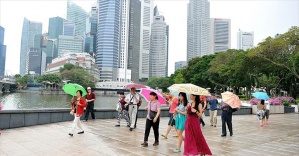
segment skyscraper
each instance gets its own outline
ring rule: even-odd
[[[181,69],[186,66],[187,66],[187,61],[177,61],[179,62],[175,62],[175,71]]]
[[[70,21],[66,20],[64,20],[63,25],[63,35],[68,36],[75,36],[75,33],[76,27],[74,23]]]
[[[151,28],[150,53],[150,57],[149,76],[152,77],[167,77],[168,75],[168,49],[167,47],[168,43],[167,24],[166,24],[164,16],[159,15],[161,16],[155,16]]]
[[[140,36],[141,8],[141,4],[140,0],[132,0],[130,1],[129,22],[129,29],[128,48],[128,69],[132,70],[131,71],[131,80],[134,82],[139,82],[139,71],[140,61],[139,63],[140,57]]]
[[[83,53],[83,37],[79,36],[68,36],[60,35],[58,41],[59,41],[58,46],[58,56],[63,55],[63,54],[71,52],[76,53]]]
[[[52,39],[58,39],[59,35],[62,35],[63,33],[63,25],[64,19],[60,17],[51,17],[53,18],[49,18],[48,34],[49,38]]]
[[[118,0],[98,0],[98,18],[97,41],[97,47],[96,62],[99,68],[100,74],[100,80],[111,80],[116,81],[118,65],[119,54],[120,40],[120,24],[121,6],[121,2]]]
[[[93,53],[97,52],[96,51],[96,41],[97,27],[97,23],[98,9],[96,4],[91,7],[91,10],[88,16],[87,15],[86,24],[86,34],[84,44],[84,51],[90,53],[93,57]]]
[[[38,22],[29,21],[28,19],[24,18],[23,25],[21,41],[20,60],[20,75],[25,76],[23,75],[28,74],[28,69],[26,61],[27,59],[27,53],[29,52],[30,48],[34,47],[34,39],[35,35],[39,35],[42,34],[42,23]]]
[[[27,63],[28,73],[32,73],[36,74],[41,75],[42,71],[42,54],[43,54],[39,48],[30,48],[28,52],[27,59]],[[45,68],[44,64],[43,67],[44,68]]]
[[[241,49],[245,51],[246,50],[252,48],[253,48],[254,44],[254,34],[253,30],[252,32],[246,32],[239,30],[239,32],[237,34],[237,49]]]
[[[231,48],[231,21],[230,19],[212,18],[210,20],[210,50],[209,54],[213,54],[217,52],[223,52]]]
[[[2,79],[5,75],[5,71],[6,55],[6,45],[4,45],[4,34],[5,30],[1,25],[0,28],[0,79]]]
[[[86,23],[87,12],[82,8],[69,0],[67,2],[67,20],[73,22],[75,25],[76,26],[75,33],[76,36],[83,36],[85,35]]]
[[[209,54],[209,36],[210,14],[210,3],[206,0],[190,0],[188,4],[187,15],[187,58],[188,62],[192,58],[200,56],[199,57]]]
[[[150,44],[151,24],[153,21],[153,13],[154,9],[153,4],[153,0],[141,0],[141,16],[140,39],[140,48],[139,75],[139,79],[146,80],[149,78],[149,56]]]

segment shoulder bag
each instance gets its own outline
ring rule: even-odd
[[[157,113],[157,112],[151,110],[151,105],[152,103],[150,101],[150,115],[149,113],[150,119],[154,120],[153,119],[156,117]]]

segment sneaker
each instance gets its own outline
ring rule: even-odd
[[[222,134],[221,137],[226,137],[226,134]]]
[[[85,132],[83,131],[79,132],[77,133],[79,134],[83,134]]]
[[[230,136],[233,136],[233,133],[230,133]]]
[[[127,127],[130,127],[130,125],[127,125]]]
[[[73,134],[69,133],[70,136],[73,137]]]
[[[120,125],[115,125],[115,127],[120,127]]]
[[[180,149],[176,148],[174,149],[174,153],[180,153],[182,151]]]
[[[167,138],[168,137],[164,134],[160,135],[165,138],[166,140]]]
[[[128,129],[131,131],[134,129],[132,128]]]
[[[216,127],[216,126],[217,125],[213,126]]]
[[[153,146],[158,146],[159,144],[159,142],[154,142]]]

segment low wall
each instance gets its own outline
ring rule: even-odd
[[[70,110],[71,109],[38,109],[36,110],[4,110],[0,111],[0,129],[6,129],[22,127],[45,124],[54,123],[73,120],[73,116],[69,114]],[[94,109],[96,110],[95,115],[97,119],[112,119],[117,117],[117,111],[114,109]],[[252,108],[242,108],[236,112],[232,113],[238,115],[252,114],[251,109]],[[145,110],[140,109],[138,113],[138,117],[141,118],[145,118],[147,113]],[[163,117],[168,117],[168,108],[162,108],[161,115]],[[206,116],[209,116],[209,110],[206,110],[205,113]],[[221,110],[218,110],[217,114],[219,115],[221,114]],[[82,121],[84,118],[82,115],[81,117]]]
[[[284,113],[294,113],[295,112],[295,108],[293,107],[284,107]]]

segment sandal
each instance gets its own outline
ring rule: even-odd
[[[164,134],[160,135],[165,138],[166,140],[167,138],[168,137]]]
[[[178,135],[173,135],[173,137],[178,137]]]
[[[180,153],[182,151],[180,149],[176,148],[174,149],[174,153]]]

